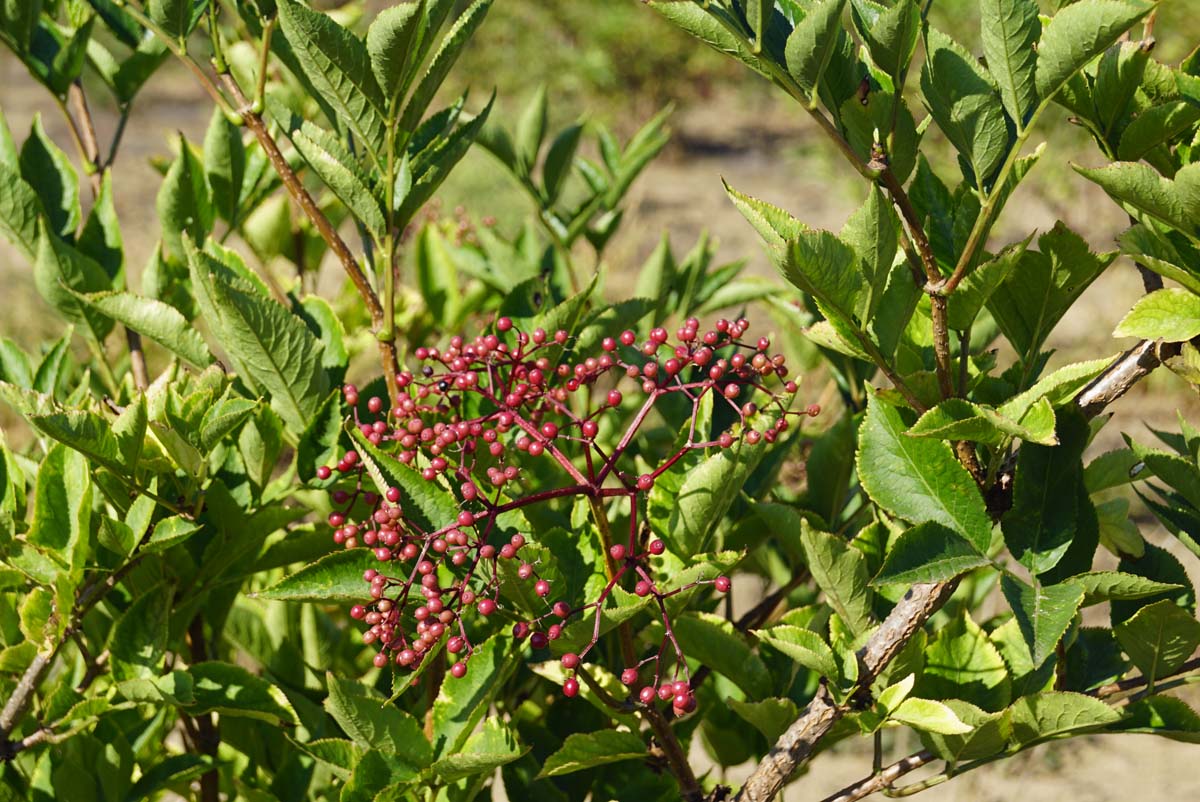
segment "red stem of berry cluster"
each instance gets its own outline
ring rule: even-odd
[[[367,625],[363,641],[379,646],[374,665],[415,668],[443,645],[456,660],[449,675],[463,677],[474,649],[466,613],[473,607],[482,618],[512,612],[514,637],[540,651],[559,638],[570,619],[591,616],[591,636],[579,649],[560,658],[569,675],[562,688],[567,697],[579,693],[576,671],[601,638],[604,610],[625,579],[636,596],[653,599],[665,630],[659,646],[640,656],[626,654],[621,679],[642,704],[671,701],[676,713],[688,713],[695,705],[688,665],[671,623],[667,600],[706,584],[723,593],[731,586],[727,576],[706,577],[674,587],[655,578],[653,561],[668,550],[665,541],[648,537],[649,527],[638,523],[643,499],[663,474],[695,451],[776,442],[794,416],[819,414],[816,405],[794,412],[787,404],[796,391],[782,355],[768,355],[769,340],[744,341],[748,322],[721,320],[703,335],[695,318],[684,323],[671,344],[666,329],[658,328],[641,344],[631,330],[603,339],[595,357],[569,353],[573,338],[565,331],[518,331],[507,317],[498,319],[492,332],[469,340],[454,336],[445,350],[421,347],[413,352],[422,368],[399,373],[400,399],[390,410],[379,396],[366,400],[367,415],[353,414],[358,437],[370,444],[363,453],[347,450],[335,467],[321,466],[316,475],[330,486],[336,511],[329,515],[335,542],[347,548],[372,547],[380,566],[365,573],[370,598],[350,611]],[[604,501],[628,499],[629,533],[625,543],[608,543],[607,582],[592,600],[552,599],[551,566],[520,558],[528,540],[509,513],[571,496],[591,499],[596,514],[604,517]],[[364,475],[379,457],[378,448],[419,472],[433,493],[454,501],[455,519],[435,521],[398,487],[384,487],[382,494],[363,489]],[[682,396],[692,405],[686,438],[658,459],[636,438],[662,399]],[[730,405],[737,421],[729,430],[715,434],[700,412],[705,401]],[[524,582],[532,582],[534,602],[546,607],[527,618],[505,608]],[[527,470],[543,456],[569,481],[547,488],[545,474]],[[636,405],[616,386],[623,380],[634,382],[645,398]],[[625,422],[618,438],[601,431],[612,418]],[[358,389],[347,385],[342,394],[352,409],[359,405]],[[645,469],[637,475],[626,468],[635,450]]]

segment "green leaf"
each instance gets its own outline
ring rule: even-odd
[[[1023,747],[1052,737],[1108,725],[1120,719],[1120,713],[1097,699],[1077,693],[1048,691],[1022,697],[1013,704],[1011,714],[1013,742]]]
[[[59,443],[49,449],[38,470],[34,498],[33,523],[26,537],[30,544],[41,547],[69,569],[73,576],[80,576],[88,556],[92,500],[92,484],[87,462],[83,455]]]
[[[825,594],[827,600],[853,635],[857,636],[867,631],[872,624],[870,593],[868,589],[868,571],[866,561],[861,552],[851,547],[842,539],[830,534],[813,530],[806,520],[802,526],[801,538],[809,570],[818,586]]]
[[[334,135],[305,120],[300,129],[292,132],[291,138],[297,149],[327,187],[340,199],[367,230],[380,239],[384,236],[386,225],[380,204],[369,185],[369,179],[358,168],[354,158],[341,144]]]
[[[1102,358],[1064,366],[1042,378],[1028,390],[1008,400],[997,409],[999,413],[1013,420],[1021,420],[1037,402],[1043,399],[1047,400],[1052,406],[1060,406],[1071,400],[1081,390],[1112,363],[1112,358]]]
[[[1008,742],[1011,730],[1007,712],[989,713],[969,703],[956,699],[947,699],[943,703],[958,719],[970,726],[970,732],[962,735],[944,735],[928,732],[921,732],[922,743],[939,757],[953,763],[958,763],[989,757],[1002,751]]]
[[[112,321],[80,301],[73,292],[92,293],[111,289],[110,279],[101,266],[68,244],[51,231],[43,229],[34,266],[34,281],[39,294],[69,322],[83,326],[86,333],[95,343],[102,343],[113,327]]]
[[[401,502],[409,519],[427,533],[437,531],[452,525],[458,515],[458,506],[451,494],[434,482],[427,481],[414,469],[400,462],[369,442],[358,429],[354,428],[350,431],[359,449],[360,456],[378,491],[381,495],[394,486],[401,491]]]
[[[297,724],[296,715],[283,691],[266,680],[252,674],[242,667],[219,661],[196,663],[189,667],[188,672],[194,682],[192,690],[194,705],[186,709],[192,716],[214,711],[224,716],[252,718],[277,726]]]
[[[322,366],[323,347],[301,319],[279,304],[248,289],[244,283],[230,280],[230,269],[189,243],[186,247],[193,289],[202,313],[218,340],[238,369],[239,376],[261,394],[270,398],[272,407],[294,433],[303,432],[325,398],[328,388],[328,378]]]
[[[292,0],[277,0],[281,29],[306,76],[322,98],[337,114],[334,124],[351,132],[357,142],[371,154],[377,163],[383,162],[387,113],[383,95],[373,76],[371,61],[365,44],[326,14],[311,10]]]
[[[367,598],[369,587],[363,579],[363,573],[370,568],[377,568],[378,562],[369,548],[334,551],[269,587],[252,595],[260,598],[296,602],[339,603],[358,603]]]
[[[442,782],[451,783],[470,776],[489,775],[497,768],[518,759],[529,751],[530,747],[522,747],[515,732],[498,718],[492,717],[486,720],[482,728],[468,739],[459,752],[443,757],[431,766],[434,773]]]
[[[1176,100],[1151,107],[1139,113],[1122,132],[1117,154],[1122,161],[1135,161],[1147,157],[1153,149],[1178,139],[1192,128],[1200,117],[1200,109],[1192,101]]]
[[[113,431],[113,424],[94,413],[77,410],[64,410],[58,412],[28,415],[28,421],[41,432],[117,472],[125,475],[126,462],[119,442]]]
[[[186,361],[202,369],[213,363],[213,358],[202,336],[177,309],[161,301],[136,295],[129,292],[105,292],[87,294],[75,293],[76,297],[89,307],[152,340]]]
[[[1115,200],[1186,234],[1194,240],[1200,236],[1200,163],[1192,163],[1180,168],[1173,179],[1163,177],[1152,167],[1143,163],[1117,162],[1104,167],[1092,169],[1072,165],[1077,172],[1100,186]]]
[[[106,170],[102,175],[100,192],[96,197],[83,229],[78,238],[77,246],[80,251],[101,266],[110,280],[111,286],[118,289],[124,285],[125,271],[123,244],[118,217],[114,202],[111,170]]]
[[[1044,101],[1052,98],[1071,77],[1116,42],[1135,23],[1155,7],[1153,3],[1144,3],[1137,0],[1081,0],[1059,10],[1043,29],[1037,50],[1036,86],[1038,94]]]
[[[177,138],[178,155],[169,168],[157,195],[156,206],[162,230],[162,241],[168,253],[181,260],[185,254],[183,239],[185,233],[193,243],[202,243],[212,229],[214,218],[214,211],[203,165],[181,133]]]
[[[922,415],[907,434],[913,437],[929,437],[945,440],[968,440],[994,446],[1016,439],[1043,445],[1056,445],[1054,410],[1047,400],[1041,399],[1030,408],[1020,423],[1010,419],[993,409],[962,399],[953,398],[942,402]]]
[[[545,778],[564,775],[594,767],[627,760],[644,759],[646,755],[646,747],[640,736],[632,732],[621,730],[600,730],[589,733],[575,733],[568,736],[560,749],[546,758],[538,777]]]
[[[412,220],[416,213],[442,183],[453,168],[461,159],[473,143],[486,122],[494,103],[494,94],[486,106],[469,122],[460,126],[448,136],[439,137],[435,145],[422,152],[412,165],[412,172],[415,178],[410,189],[403,197],[396,214],[396,221],[405,222]]]
[[[1200,621],[1170,600],[1162,600],[1143,607],[1132,617],[1113,628],[1121,647],[1150,683],[1175,672],[1192,654],[1200,643]]]
[[[860,320],[867,321],[873,319],[882,299],[898,248],[897,221],[893,205],[885,199],[877,186],[872,185],[867,201],[849,218],[840,235],[841,240],[850,245],[859,258],[865,274],[867,295],[861,302],[858,316]]]
[[[143,771],[136,782],[132,786],[125,798],[126,802],[154,798],[159,792],[172,787],[179,787],[209,771],[212,767],[211,760],[206,756],[187,753],[170,755]]]
[[[471,37],[482,23],[492,4],[492,0],[477,0],[461,13],[443,38],[437,51],[433,56],[425,73],[414,89],[400,119],[399,127],[406,132],[415,130],[422,117]]]
[[[973,569],[990,564],[989,560],[973,545],[956,532],[934,522],[927,522],[906,530],[891,547],[879,572],[872,581],[872,585],[929,583],[946,581]]]
[[[547,201],[552,204],[557,200],[570,173],[584,129],[584,125],[576,123],[569,126],[561,131],[550,144],[542,168],[543,189]]]
[[[1137,732],[1157,735],[1181,742],[1193,744],[1200,743],[1200,717],[1184,700],[1164,695],[1143,699],[1127,708],[1122,723],[1112,729],[1118,729],[1122,732]]]
[[[989,298],[987,305],[1004,334],[1012,343],[1026,363],[1035,358],[1052,329],[1083,292],[1115,259],[1116,253],[1092,254],[1084,240],[1060,222],[1049,232],[1038,238],[1039,251],[1024,251],[1016,268]]]
[[[487,713],[493,700],[515,668],[519,658],[510,636],[497,634],[475,647],[471,654],[466,677],[454,681],[444,682],[433,705],[434,738],[433,751],[438,758],[461,752],[464,743]]]
[[[962,535],[982,553],[990,545],[992,524],[974,481],[954,457],[949,446],[943,442],[905,436],[905,426],[898,409],[872,395],[859,436],[858,472],[863,487],[874,502],[896,515],[916,524],[932,521],[944,525]]]
[[[518,120],[514,140],[515,154],[521,167],[527,175],[537,162],[539,152],[544,139],[547,122],[548,108],[546,88],[544,84],[538,86]]]
[[[141,593],[122,615],[112,630],[108,646],[113,662],[113,676],[119,681],[143,677],[157,676],[162,669],[162,658],[168,642],[168,622],[172,608],[173,589],[168,585],[162,583]]]
[[[769,247],[783,248],[789,240],[795,239],[808,230],[807,226],[784,210],[771,204],[743,194],[732,188],[727,182],[723,182],[727,194],[736,208],[766,242]]]
[[[1065,410],[1060,416],[1058,432],[1061,445],[1052,447],[1027,444],[1019,450],[1012,506],[1001,521],[1005,542],[1015,559],[1035,574],[1041,574],[1053,568],[1062,559],[1076,534],[1078,516],[1077,491],[1082,475],[1081,457],[1089,436],[1087,421],[1077,412],[1072,414]]]
[[[759,56],[743,45],[740,39],[732,34],[725,24],[741,29],[741,22],[724,9],[712,4],[703,8],[691,2],[680,2],[676,0],[650,0],[650,6],[664,18],[717,51],[733,57],[757,72],[769,78],[770,74],[761,62]]]
[[[366,34],[366,46],[375,78],[387,99],[389,112],[393,109],[406,84],[413,67],[415,43],[423,35],[422,16],[423,9],[419,3],[402,3],[382,10],[373,20]]]
[[[776,254],[776,264],[786,279],[798,288],[811,295],[828,309],[847,322],[851,320],[864,285],[864,280],[857,255],[851,247],[827,231],[805,231],[787,243],[781,253]]]
[[[1160,339],[1169,342],[1181,342],[1189,340],[1200,334],[1200,297],[1185,289],[1167,288],[1157,290],[1139,299],[1128,314],[1122,319],[1114,332],[1115,337],[1135,337],[1154,340]]]
[[[745,692],[749,698],[761,698],[769,695],[771,687],[770,673],[761,659],[754,653],[745,635],[735,629],[732,624],[719,616],[709,613],[695,612],[676,617],[672,623],[674,633],[685,653],[726,677]]]
[[[963,46],[931,26],[926,37],[927,54],[920,82],[930,114],[971,169],[970,177],[976,186],[982,186],[999,166],[1008,149],[1008,131],[1001,102],[996,92],[995,80]]]
[[[948,298],[947,321],[949,328],[956,331],[965,331],[971,326],[981,310],[995,291],[1009,276],[1020,260],[1032,238],[1032,234],[1021,242],[1012,244],[968,273],[958,289]]]
[[[790,699],[776,698],[765,699],[757,702],[747,702],[730,697],[725,700],[732,711],[757,729],[770,743],[774,743],[797,718],[798,710],[795,702]]]
[[[1083,587],[1067,582],[1055,585],[1040,585],[1034,588],[1006,573],[1001,578],[1002,590],[1015,616],[1022,634],[1029,647],[1034,666],[1040,666],[1054,651],[1056,646],[1072,623],[1084,597]]]
[[[965,611],[938,631],[926,648],[924,668],[914,693],[922,698],[961,699],[986,710],[999,710],[1007,706],[1011,700],[1012,684],[1007,667],[999,652],[987,636]]]
[[[816,91],[838,43],[839,34],[842,30],[841,21],[846,0],[820,0],[806,9],[805,15],[796,25],[786,42],[785,57],[788,71],[792,77],[811,97],[815,97]]]
[[[1132,574],[1115,571],[1095,571],[1071,577],[1066,581],[1080,586],[1085,592],[1082,606],[1088,606],[1116,599],[1138,599],[1161,594],[1169,591],[1183,589],[1181,584],[1161,582]]]
[[[43,213],[41,201],[36,191],[20,177],[14,166],[0,163],[0,231],[27,259],[32,259],[37,251],[39,221]]]
[[[754,634],[759,640],[786,655],[801,665],[827,678],[836,679],[840,676],[833,651],[817,632],[794,625],[780,624],[766,629],[755,630]]]
[[[960,720],[952,708],[940,702],[932,700],[911,697],[904,700],[896,710],[890,712],[889,719],[908,725],[919,731],[948,735],[961,735],[971,732],[974,728]]]
[[[1024,128],[1038,100],[1035,78],[1036,52],[1034,48],[1042,30],[1038,15],[1038,6],[1035,0],[981,0],[980,5],[983,53],[990,71],[998,85],[1003,105],[1020,130]]]
[[[215,214],[232,225],[237,225],[242,190],[246,171],[246,150],[243,144],[240,128],[231,122],[221,109],[215,108],[205,137],[203,146],[206,177],[212,194],[212,202]]]
[[[151,20],[166,33],[177,40],[185,40],[192,30],[194,20],[199,18],[194,14],[195,0],[148,0],[146,4],[146,10]]]
[[[161,552],[184,541],[199,532],[202,526],[181,516],[177,515],[158,522],[154,527],[152,535],[142,548],[144,552],[154,553]]]
[[[709,550],[714,534],[747,480],[761,461],[765,449],[744,445],[733,448],[720,449],[689,470],[674,498],[669,521],[663,534],[677,554],[695,554]]]
[[[20,169],[22,178],[36,193],[45,212],[47,225],[59,236],[73,238],[81,220],[78,178],[69,158],[47,135],[43,127],[40,114],[35,114],[30,134],[22,147],[20,155]]]
[[[361,746],[382,751],[398,758],[414,768],[420,769],[432,764],[433,751],[423,732],[421,725],[412,715],[391,704],[385,702],[383,696],[364,684],[351,679],[341,679],[331,672],[326,673],[328,693],[325,702],[326,710],[353,741]]]
[[[912,57],[921,28],[922,16],[918,4],[912,0],[900,0],[889,6],[880,5],[868,0],[852,0],[852,18],[862,37],[875,64],[889,76],[898,80],[906,69]]]

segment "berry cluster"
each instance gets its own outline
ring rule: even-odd
[[[748,322],[721,320],[702,334],[695,318],[684,323],[672,344],[666,329],[655,328],[641,344],[632,330],[601,340],[599,352],[573,363],[568,357],[572,339],[566,331],[521,331],[502,316],[491,332],[470,340],[453,336],[445,349],[417,347],[418,371],[399,373],[400,402],[389,411],[381,398],[368,398],[365,415],[354,414],[360,438],[408,465],[454,504],[455,518],[422,528],[416,515],[407,514],[401,488],[389,487],[381,494],[364,489],[365,457],[350,449],[333,468],[321,466],[316,475],[324,481],[338,475],[329,521],[335,542],[346,548],[370,547],[380,566],[365,573],[370,599],[350,609],[352,617],[367,624],[363,642],[379,645],[374,664],[416,668],[442,645],[456,660],[449,670],[453,677],[465,676],[474,649],[464,620],[470,610],[485,618],[503,611],[502,574],[530,583],[536,596],[545,600],[545,612],[529,621],[518,617],[511,631],[538,650],[559,638],[571,618],[594,615],[593,635],[587,646],[560,659],[570,675],[562,689],[568,697],[579,693],[576,670],[600,637],[601,612],[617,586],[655,600],[666,630],[659,651],[639,660],[627,651],[622,681],[631,688],[640,684],[644,666],[653,663],[653,679],[635,694],[643,704],[670,700],[681,714],[694,707],[686,661],[672,632],[665,599],[702,584],[726,593],[731,580],[722,576],[664,590],[651,573],[650,558],[664,553],[667,545],[639,523],[639,502],[661,475],[692,451],[775,442],[789,427],[790,416],[818,414],[816,405],[794,412],[787,404],[796,391],[782,355],[769,355],[769,340],[745,341]],[[608,548],[607,583],[596,599],[577,607],[554,597],[555,587],[538,573],[538,561],[522,558],[527,533],[513,531],[506,513],[568,497],[587,497],[600,518],[607,500],[629,499],[629,525],[627,542],[611,542],[607,521],[598,521]],[[653,469],[634,475],[623,468],[632,458],[636,436],[660,400],[680,395],[691,404],[690,426],[685,443],[656,461],[642,449],[637,456]],[[735,425],[711,438],[699,431],[699,409],[709,395],[733,409]],[[526,475],[534,461],[547,460],[566,480],[554,488]],[[665,681],[663,667],[669,646],[674,655],[674,678]],[[358,389],[348,384],[342,391],[347,405],[358,408]],[[370,511],[351,521],[355,509]]]

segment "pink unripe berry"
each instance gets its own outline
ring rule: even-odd
[[[382,399],[374,395],[373,397],[369,398],[367,403],[368,411],[372,413],[379,413],[383,407]]]
[[[635,593],[640,597],[645,597],[651,593],[652,587],[650,583],[645,580],[639,580],[635,586]]]
[[[364,618],[366,614],[366,610],[364,606],[360,605],[354,605],[350,610],[350,616],[356,620],[360,620]]]
[[[468,510],[463,510],[458,513],[457,522],[459,526],[468,527],[473,525],[475,521],[475,517],[473,513]]]
[[[624,559],[626,554],[625,546],[621,544],[616,544],[609,548],[610,557],[615,561],[620,561]]]
[[[496,329],[501,332],[506,332],[512,329],[513,323],[511,319],[507,317],[502,317],[497,320]]]
[[[649,545],[649,552],[653,555],[660,555],[664,553],[666,549],[665,542],[660,539],[655,539]]]
[[[645,474],[637,478],[636,486],[639,491],[648,491],[654,486],[654,479],[651,475]]]
[[[550,583],[543,579],[539,579],[534,586],[535,593],[540,597],[544,597],[548,595],[550,591]]]

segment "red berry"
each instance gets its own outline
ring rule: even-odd
[[[458,513],[457,520],[459,526],[468,527],[473,525],[475,521],[475,517],[474,514],[467,510],[463,510]]]
[[[502,317],[497,320],[496,329],[501,332],[506,332],[512,329],[513,323],[511,319],[507,317]]]
[[[635,593],[640,597],[644,597],[650,594],[652,590],[651,584],[645,580],[639,580],[635,586]]]
[[[578,655],[574,653],[567,653],[562,656],[561,661],[563,667],[569,670],[574,669],[580,664],[580,659]]]
[[[550,591],[550,586],[549,582],[543,579],[539,579],[534,586],[535,593],[540,597],[544,597],[548,595]]]
[[[479,601],[477,605],[477,611],[482,615],[486,617],[495,612],[497,605],[492,599],[485,598]]]
[[[638,490],[643,491],[648,491],[654,486],[654,478],[647,474],[638,477],[636,484]]]
[[[558,426],[551,422],[546,422],[541,426],[540,431],[543,436],[548,440],[556,437],[558,433]]]
[[[576,697],[579,691],[579,684],[577,680],[573,678],[568,678],[563,685],[563,694],[569,698],[573,698]]]
[[[462,638],[458,636],[454,636],[449,639],[446,647],[448,652],[455,654],[461,651],[465,644]]]
[[[635,668],[625,668],[621,675],[621,682],[626,686],[631,687],[637,683],[638,679],[638,670]]]
[[[639,693],[639,698],[642,703],[647,705],[652,704],[656,695],[656,689],[652,686],[644,686]]]
[[[523,640],[529,633],[529,625],[524,622],[519,622],[514,624],[512,632],[513,636],[516,640]]]
[[[543,649],[548,646],[549,640],[546,634],[541,632],[534,632],[530,637],[530,643],[533,649]]]
[[[607,396],[607,402],[609,406],[616,407],[620,405],[623,397],[619,390],[610,390]]]
[[[670,682],[659,687],[657,693],[658,698],[663,701],[667,701],[673,698],[674,692]]]
[[[465,662],[460,661],[457,662],[451,667],[450,672],[453,677],[457,679],[463,678],[467,672],[467,666]]]
[[[369,398],[367,403],[368,411],[372,413],[379,413],[383,407],[382,399],[374,395],[373,397]]]
[[[363,619],[366,613],[365,607],[361,605],[354,605],[350,610],[351,617],[357,620]]]
[[[598,424],[592,420],[586,420],[581,426],[581,431],[584,436],[588,438],[594,438],[598,433]]]
[[[400,501],[401,495],[400,490],[395,487],[391,487],[386,490],[385,496],[389,502],[396,503]]]
[[[620,561],[624,559],[626,554],[625,546],[621,544],[616,544],[609,548],[610,557],[615,561]]]
[[[332,474],[331,469],[327,466],[323,465],[317,467],[315,473],[317,478],[321,480],[326,480],[330,478]]]
[[[731,586],[731,580],[726,576],[718,576],[714,582],[714,585],[717,591],[724,593],[729,591]]]
[[[660,539],[656,539],[649,544],[649,552],[654,555],[660,555],[664,553],[666,549],[665,543]]]
[[[565,619],[570,615],[571,610],[570,605],[563,601],[559,601],[554,604],[552,610],[555,615],[560,618]]]

